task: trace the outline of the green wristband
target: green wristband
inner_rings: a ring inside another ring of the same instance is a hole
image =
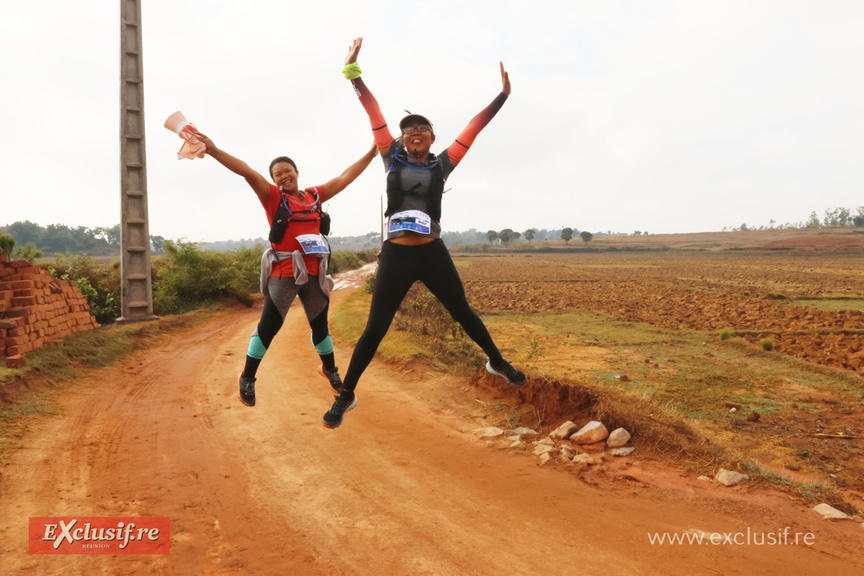
[[[358,62],[354,62],[344,66],[343,70],[343,74],[347,80],[352,80],[361,77],[361,71]]]

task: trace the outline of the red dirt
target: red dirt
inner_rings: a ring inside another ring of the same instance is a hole
[[[72,385],[59,398],[63,414],[34,424],[3,462],[0,484],[0,550],[3,574],[295,574],[420,575],[725,574],[861,574],[864,567],[859,548],[864,531],[859,522],[827,522],[789,495],[752,486],[716,487],[634,457],[611,460],[587,469],[561,465],[539,467],[531,453],[489,449],[469,431],[483,425],[477,409],[491,380],[473,388],[468,380],[373,362],[358,390],[360,402],[337,431],[324,429],[319,422],[332,398],[319,375],[302,311],[293,308],[259,372],[258,407],[246,408],[237,398],[235,379],[261,308],[241,309],[166,338],[157,346]],[[27,525],[29,516],[87,516],[167,516],[172,519],[170,556],[28,556]],[[688,531],[776,533],[783,528],[814,534],[814,546],[650,545],[647,533]],[[337,357],[346,367],[351,347],[337,345]]]

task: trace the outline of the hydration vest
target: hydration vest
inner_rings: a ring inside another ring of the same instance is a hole
[[[385,213],[387,217],[399,211],[406,194],[413,194],[415,186],[406,191],[402,187],[400,175],[402,170],[407,169],[427,170],[431,172],[431,178],[428,192],[426,196],[428,213],[432,220],[440,222],[441,212],[441,204],[444,187],[444,174],[443,167],[434,154],[429,154],[432,164],[428,166],[422,166],[408,163],[407,154],[403,147],[396,145],[389,161],[387,177],[387,209]]]
[[[319,195],[314,191],[311,192],[315,200],[315,207],[312,209],[293,212],[288,205],[288,200],[285,193],[282,193],[280,188],[281,200],[272,222],[270,233],[268,239],[274,245],[282,241],[291,221],[320,221],[320,233],[324,236],[329,235],[331,222],[330,215],[322,209]],[[313,214],[313,217],[308,217]]]

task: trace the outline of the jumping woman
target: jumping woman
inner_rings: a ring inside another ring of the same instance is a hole
[[[523,385],[527,377],[503,358],[483,323],[468,303],[462,283],[447,249],[440,237],[441,203],[445,180],[460,162],[478,134],[498,112],[511,91],[509,77],[501,63],[502,92],[475,117],[449,147],[437,155],[430,150],[435,138],[431,122],[422,115],[410,114],[400,121],[401,136],[394,139],[375,99],[362,80],[357,59],[363,40],[359,37],[350,46],[342,74],[352,82],[355,92],[369,117],[376,145],[387,171],[387,222],[367,325],[355,348],[344,380],[343,389],[323,419],[324,427],[335,428],[342,423],[344,414],[356,405],[355,388],[389,328],[397,310],[413,283],[419,280],[436,296],[473,341],[479,345],[489,358],[485,368],[514,386]]]
[[[375,156],[375,146],[338,176],[323,185],[302,189],[298,185],[298,171],[295,162],[286,156],[277,157],[270,164],[269,171],[272,183],[244,162],[220,149],[205,135],[198,132],[198,137],[206,146],[206,153],[233,172],[245,178],[264,208],[270,228],[271,247],[262,256],[261,289],[264,295],[264,306],[261,318],[249,342],[244,369],[238,379],[240,401],[247,406],[255,406],[255,386],[257,370],[274,337],[281,328],[288,310],[298,295],[312,331],[312,343],[322,362],[318,373],[326,378],[333,393],[339,395],[343,386],[335,363],[332,340],[328,328],[329,295],[334,282],[326,273],[328,246],[321,236],[322,216],[328,221],[320,205],[332,199],[359,176]]]

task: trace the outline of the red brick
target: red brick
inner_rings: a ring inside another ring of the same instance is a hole
[[[18,306],[28,306],[28,307],[36,305],[36,301],[35,297],[31,296],[25,297],[13,297],[11,303],[13,307]]]
[[[6,316],[9,318],[27,317],[30,313],[26,307],[10,307],[6,312]]]
[[[16,280],[11,282],[11,286],[13,290],[27,289],[31,289],[35,287],[35,282],[32,280]]]
[[[9,267],[16,270],[21,268],[32,267],[32,265],[29,261],[25,260],[14,260],[8,262],[7,265]]]
[[[14,346],[10,347],[7,347],[6,351],[8,356],[15,356],[23,352],[23,350],[18,346]]]
[[[10,357],[6,359],[6,364],[7,368],[11,369],[15,369],[25,367],[26,363],[24,359],[21,355],[10,355]]]

